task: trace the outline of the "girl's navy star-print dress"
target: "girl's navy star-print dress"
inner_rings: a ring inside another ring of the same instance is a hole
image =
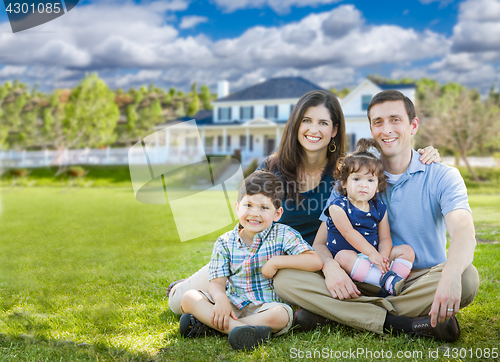
[[[336,205],[340,207],[344,210],[354,229],[358,231],[372,245],[378,250],[378,225],[385,215],[387,208],[380,199],[369,201],[370,208],[370,212],[364,212],[356,207],[344,196],[337,196],[325,209],[324,214],[328,217],[327,224],[328,233],[327,240],[327,246],[334,257],[339,250],[352,250],[357,253],[361,253],[356,249],[344,238],[335,225],[332,220],[329,213],[329,206]]]

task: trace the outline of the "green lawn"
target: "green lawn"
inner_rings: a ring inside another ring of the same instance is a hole
[[[157,361],[186,360],[198,361],[261,360],[290,360],[309,352],[318,355],[350,351],[380,352],[371,359],[361,354],[359,360],[476,361],[476,354],[488,348],[499,348],[500,332],[500,245],[494,240],[500,240],[500,195],[472,195],[471,200],[479,240],[486,240],[476,247],[475,263],[481,278],[480,293],[472,305],[458,315],[463,335],[457,343],[448,345],[427,340],[377,335],[340,326],[327,327],[306,333],[290,333],[251,353],[235,352],[229,346],[226,338],[216,337],[186,341],[178,336],[178,317],[169,311],[165,291],[171,281],[188,276],[208,262],[216,232],[202,241],[179,243],[170,209],[165,205],[147,205],[137,202],[129,188],[92,188],[80,189],[7,187],[1,190],[0,245],[0,361]],[[457,356],[468,354],[463,358],[454,358],[452,349],[449,358],[445,356],[448,347],[457,349]],[[412,358],[396,359],[397,351],[413,354]],[[430,352],[440,354],[435,360]]]

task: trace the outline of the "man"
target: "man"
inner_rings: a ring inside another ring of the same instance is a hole
[[[392,331],[396,333],[416,334],[450,342],[459,339],[460,330],[455,316],[460,309],[471,303],[478,291],[479,283],[478,273],[472,263],[476,242],[473,222],[468,203],[466,188],[462,178],[456,169],[440,164],[423,165],[418,161],[419,155],[411,146],[411,137],[417,132],[419,124],[413,103],[400,92],[391,90],[378,93],[370,102],[367,112],[373,137],[381,149],[381,159],[389,179],[389,188],[382,198],[387,206],[392,238],[394,245],[408,244],[415,250],[416,259],[412,270],[399,296],[377,297],[378,289],[363,283],[355,284],[333,258],[326,245],[327,230],[324,221],[319,229],[313,246],[324,262],[323,273],[311,273],[282,269],[275,278],[275,287],[278,293],[286,302],[304,307],[296,313],[296,323],[306,330],[308,321],[311,327],[328,319],[357,328],[379,333]],[[446,229],[451,238],[447,259],[446,254]]]

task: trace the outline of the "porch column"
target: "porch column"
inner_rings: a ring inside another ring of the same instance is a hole
[[[203,149],[205,149],[205,143],[206,143],[205,139],[206,133],[205,135],[205,130],[203,127],[202,132],[202,136],[201,134],[202,142]]]
[[[159,152],[159,132],[155,132],[155,161],[156,163],[160,163]]]
[[[223,129],[223,148],[222,153],[225,154],[226,154],[227,150],[227,130],[225,126]]]
[[[250,130],[247,126],[246,131],[246,144],[245,151],[248,155],[250,148],[249,148],[250,146]]]
[[[165,153],[166,155],[167,160],[169,156],[170,144],[170,132],[169,128],[166,129],[165,138],[165,145],[166,151]]]
[[[276,128],[276,147],[278,147],[280,143],[281,133],[279,128],[279,124]]]

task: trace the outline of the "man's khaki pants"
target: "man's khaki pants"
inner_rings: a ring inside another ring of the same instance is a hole
[[[361,292],[361,296],[356,299],[339,300],[332,297],[326,286],[324,277],[322,272],[315,273],[292,269],[279,270],[274,279],[274,287],[279,296],[287,303],[300,306],[309,311],[320,315],[334,321],[359,329],[363,329],[383,334],[383,326],[387,312],[412,318],[429,314],[445,262],[429,269],[412,270],[405,283],[401,294],[397,296],[390,296],[385,298],[375,297],[380,288],[363,283],[357,283],[357,287]],[[479,286],[479,276],[475,267],[471,264],[462,275],[462,294],[460,308],[469,305],[477,294]]]

